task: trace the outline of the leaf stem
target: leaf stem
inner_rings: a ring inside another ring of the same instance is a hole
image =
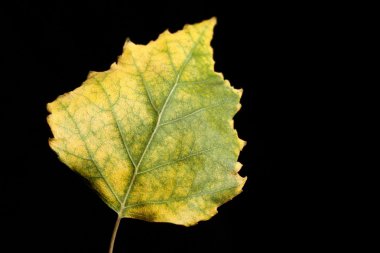
[[[118,215],[113,231],[112,235],[109,249],[109,253],[113,253],[114,246],[117,233],[120,223],[120,222],[122,218],[120,215]]]

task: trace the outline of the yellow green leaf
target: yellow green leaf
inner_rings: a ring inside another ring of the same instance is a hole
[[[166,31],[160,35],[156,41],[152,41],[146,45],[137,45],[129,41],[125,43],[123,53],[108,71],[100,72],[91,72],[85,82],[78,88],[57,98],[54,102],[48,104],[49,115],[48,119],[54,138],[50,139],[50,146],[58,155],[62,162],[86,179],[108,206],[114,210],[121,218],[126,217],[158,222],[168,222],[189,226],[208,219],[217,213],[217,207],[228,201],[241,192],[246,179],[239,176],[238,172],[242,165],[236,160],[244,144],[238,137],[233,127],[233,117],[239,109],[242,91],[234,89],[222,75],[214,71],[213,51],[210,45],[216,20],[215,18],[193,25],[186,25],[183,30],[173,33]]]

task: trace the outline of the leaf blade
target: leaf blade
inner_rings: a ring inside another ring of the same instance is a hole
[[[236,161],[243,144],[233,127],[232,118],[240,107],[241,91],[234,90],[221,74],[214,72],[214,63],[210,44],[216,20],[212,19],[195,25],[188,25],[182,30],[173,34],[167,31],[160,35],[158,39],[144,46],[127,42],[117,64],[113,64],[110,70],[98,73],[92,72],[82,86],[49,104],[48,109],[51,113],[47,119],[55,137],[50,145],[58,154],[63,162],[89,180],[105,202],[121,216],[161,222],[169,222],[189,226],[213,216],[219,206],[240,193],[246,179],[237,175],[239,165]],[[84,168],[89,166],[73,158],[70,153],[80,157],[90,157],[101,176],[102,180],[91,178]],[[59,104],[67,106],[73,122],[78,121],[76,131],[72,132],[73,126],[62,114]],[[81,137],[78,142],[78,132]]]

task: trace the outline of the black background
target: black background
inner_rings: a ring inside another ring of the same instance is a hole
[[[2,9],[4,40],[6,46],[2,49],[7,68],[3,68],[3,79],[1,95],[2,135],[1,170],[0,184],[1,201],[0,208],[1,252],[92,252],[106,252],[116,216],[86,185],[83,180],[59,161],[56,155],[48,146],[48,138],[52,136],[46,121],[46,104],[52,101],[59,95],[74,89],[82,83],[90,70],[101,71],[108,69],[121,53],[125,39],[129,37],[133,42],[144,44],[155,38],[168,27],[173,32],[188,24],[195,23],[216,16],[218,21],[213,42],[216,70],[224,75],[237,88],[243,88],[242,109],[235,117],[235,125],[241,138],[248,142],[239,159],[244,165],[241,174],[248,177],[244,192],[231,201],[219,208],[219,213],[210,220],[189,228],[163,223],[152,223],[128,219],[123,220],[117,238],[115,252],[229,252],[234,251],[265,252],[302,249],[302,243],[307,238],[301,214],[303,207],[292,198],[292,183],[283,177],[291,171],[293,166],[284,153],[291,154],[294,143],[284,141],[284,135],[291,135],[288,129],[294,129],[291,110],[295,103],[289,95],[296,88],[292,85],[298,81],[290,75],[299,69],[305,42],[310,39],[305,34],[310,27],[304,21],[311,11],[308,6],[299,17],[291,5],[279,4],[246,4],[235,2],[210,4],[181,1],[173,3],[161,2],[154,4],[143,2],[84,1],[79,4],[65,1],[49,1],[45,3],[22,1]]]

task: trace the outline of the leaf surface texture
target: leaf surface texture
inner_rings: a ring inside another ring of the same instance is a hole
[[[214,71],[213,51],[210,45],[216,20],[214,18],[194,25],[186,25],[183,30],[173,33],[166,31],[160,35],[158,39],[145,45],[137,45],[129,41],[125,43],[123,53],[110,69],[104,72],[91,72],[85,82],[78,88],[57,98],[54,102],[48,104],[49,115],[48,121],[54,136],[49,142],[51,147],[58,155],[61,161],[85,178],[98,193],[105,203],[122,217],[127,217],[159,222],[168,222],[189,226],[201,220],[206,220],[216,214],[218,207],[240,193],[246,179],[239,176],[238,171],[242,165],[236,161],[244,143],[238,136],[233,127],[232,119],[240,107],[241,91],[234,89],[222,75]]]

